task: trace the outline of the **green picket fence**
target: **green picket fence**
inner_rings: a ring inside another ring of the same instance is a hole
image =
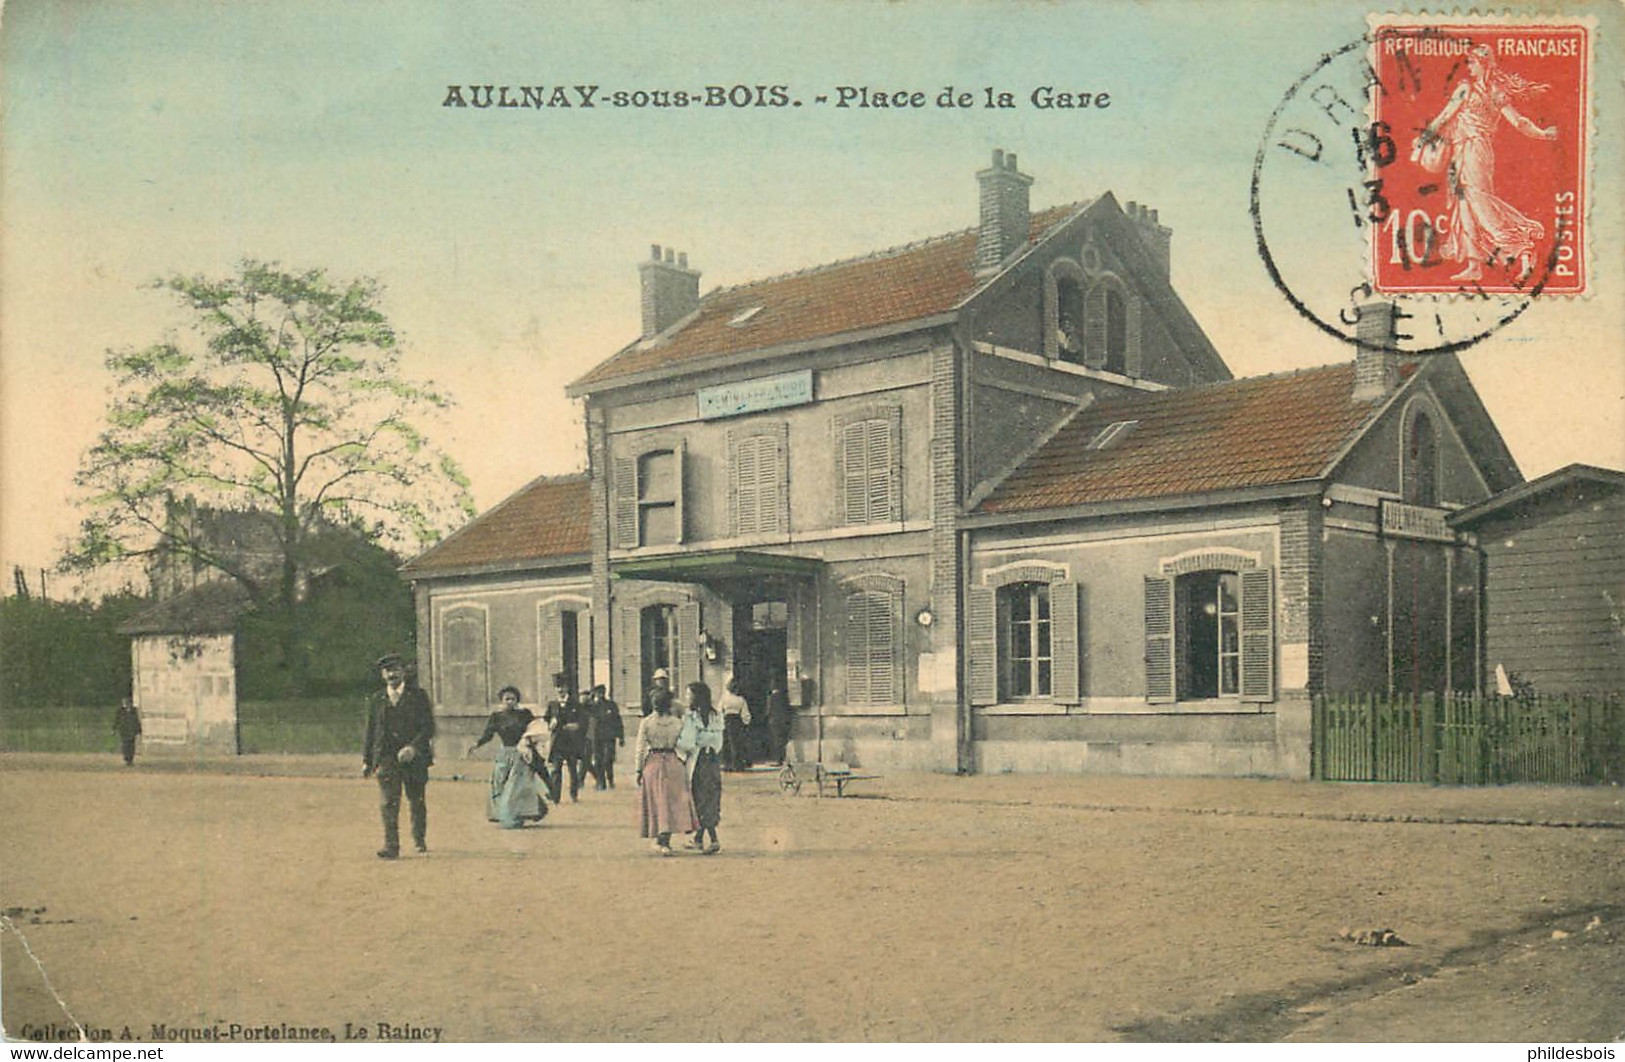
[[[1322,695],[1314,700],[1313,775],[1321,780],[1414,782],[1471,785],[1512,783],[1595,784],[1625,780],[1625,707],[1617,695],[1507,697],[1451,693],[1389,698],[1371,695]]]

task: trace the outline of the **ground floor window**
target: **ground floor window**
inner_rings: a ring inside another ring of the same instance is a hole
[[[657,604],[644,607],[641,611],[641,664],[640,689],[647,690],[652,687],[654,671],[665,669],[671,678],[675,690],[676,676],[675,650],[677,635],[677,608],[669,604]]]
[[[997,600],[1000,649],[1000,700],[1029,697],[1050,697],[1053,689],[1053,658],[1051,623],[1050,584],[1041,582],[1020,582],[1000,588]]]
[[[1170,576],[1150,576],[1145,579],[1145,643],[1144,652],[1147,698],[1152,704],[1232,698],[1247,701],[1274,700],[1274,569],[1261,567],[1236,570],[1202,569]]]
[[[1179,578],[1176,588],[1183,630],[1180,639],[1179,653],[1181,660],[1180,688],[1183,698],[1194,699],[1240,696],[1240,577],[1238,573],[1213,571],[1192,573]]]
[[[488,706],[490,701],[486,611],[476,606],[450,608],[444,616],[443,625],[442,650],[440,654],[440,701],[446,705],[463,706]]]

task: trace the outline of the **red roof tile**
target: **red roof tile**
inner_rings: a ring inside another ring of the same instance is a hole
[[[909,322],[953,310],[984,281],[971,271],[978,234],[973,228],[866,256],[711,292],[701,299],[697,313],[673,333],[653,343],[636,342],[595,367],[572,386],[583,387],[700,358],[782,345]],[[1034,242],[1076,213],[1085,203],[1051,207],[1032,215],[1029,232]],[[740,326],[729,324],[739,314],[756,306],[762,309]]]
[[[537,478],[404,566],[406,574],[416,576],[480,568],[517,569],[527,567],[527,562],[552,561],[590,553],[588,480],[584,474]]]
[[[1025,512],[1103,502],[1156,498],[1278,484],[1317,478],[1365,426],[1384,400],[1353,401],[1353,362],[1288,374],[1241,379],[1194,388],[1108,399],[1083,411],[1044,444],[976,508],[985,513]],[[1105,427],[1124,420],[1138,422],[1112,444],[1098,451],[1087,447]]]

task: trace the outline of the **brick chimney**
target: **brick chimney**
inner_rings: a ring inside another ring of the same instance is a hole
[[[640,263],[642,334],[644,338],[655,336],[698,308],[700,272],[688,269],[687,255],[652,244],[650,259]]]
[[[1375,301],[1359,305],[1356,326],[1355,382],[1352,396],[1355,401],[1371,401],[1387,395],[1397,387],[1399,382],[1399,354],[1397,348],[1398,328],[1398,310],[1391,302]]]
[[[978,275],[995,272],[1009,255],[1028,244],[1030,223],[1030,189],[1034,179],[1017,171],[1017,155],[994,149],[991,167],[978,173],[980,217],[979,234],[973,268]]]
[[[1159,265],[1162,277],[1169,278],[1171,268],[1171,229],[1159,224],[1157,210],[1130,200],[1125,207],[1124,212],[1134,224],[1143,242]]]

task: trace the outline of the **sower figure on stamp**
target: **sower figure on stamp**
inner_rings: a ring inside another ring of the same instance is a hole
[[[426,784],[432,759],[433,713],[426,693],[414,683],[408,683],[405,664],[399,655],[390,653],[376,661],[385,687],[370,697],[364,753],[364,777],[376,774],[380,792],[380,802],[385,846],[376,853],[380,858],[393,859],[399,856],[399,814],[403,788],[409,805],[413,838],[418,853],[426,852]]]
[[[141,722],[139,712],[130,697],[124,697],[116,713],[113,725],[119,736],[121,751],[126,766],[132,766],[136,754],[137,738],[142,732]]]
[[[562,671],[554,675],[554,697],[548,701],[543,716],[552,730],[552,740],[548,762],[552,772],[551,792],[562,793],[563,786],[562,775],[567,765],[569,773],[569,795],[572,802],[577,800],[581,782],[581,763],[585,748],[585,727],[579,702],[569,687],[568,675]]]
[[[625,747],[624,725],[618,704],[607,697],[606,687],[602,684],[592,687],[585,708],[589,720],[590,770],[595,774],[596,790],[614,789],[614,768],[617,746]]]

